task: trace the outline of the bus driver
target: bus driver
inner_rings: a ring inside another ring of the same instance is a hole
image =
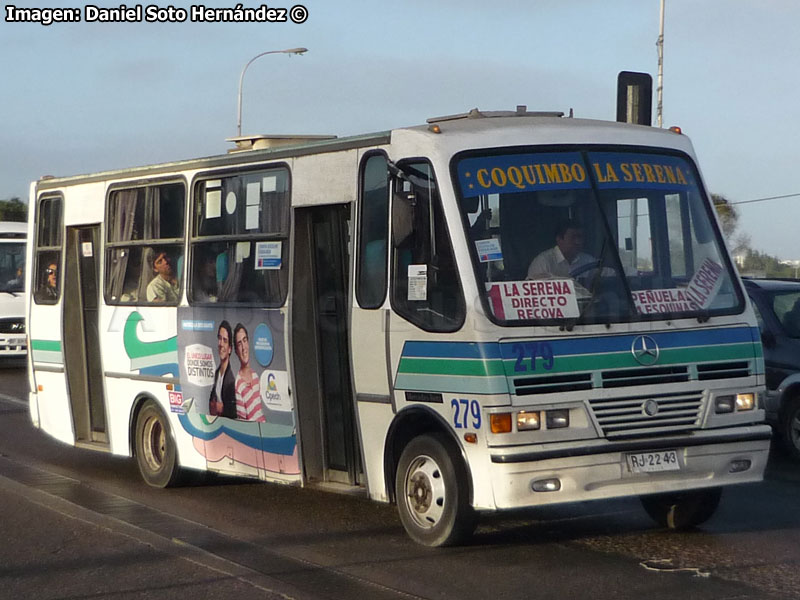
[[[566,218],[557,225],[555,237],[556,245],[542,252],[535,257],[528,268],[527,279],[556,278],[570,278],[574,274],[583,270],[590,265],[597,264],[597,259],[582,251],[584,238],[582,226],[576,221]]]

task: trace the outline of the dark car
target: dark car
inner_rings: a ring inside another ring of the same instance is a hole
[[[793,459],[800,461],[800,280],[768,279],[744,279],[745,287],[752,301],[759,324],[764,352],[767,391],[766,408],[767,418],[779,434],[782,443],[787,452]]]

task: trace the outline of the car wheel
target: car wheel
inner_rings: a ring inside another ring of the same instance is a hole
[[[648,495],[639,497],[645,510],[652,519],[661,526],[675,530],[686,530],[697,526],[705,522],[712,516],[719,504],[722,492],[722,488],[712,488],[704,490]]]
[[[788,401],[783,410],[780,424],[783,446],[787,453],[793,460],[800,461],[800,396],[796,396]]]
[[[135,434],[135,454],[140,473],[147,484],[153,487],[164,488],[174,485],[179,481],[180,471],[177,462],[177,452],[172,438],[168,421],[156,403],[151,400],[147,400],[137,415]]]
[[[450,440],[441,434],[426,434],[412,440],[402,452],[396,474],[396,490],[398,511],[401,521],[409,536],[418,543],[428,546],[440,546],[453,545],[464,541],[472,534],[475,524],[475,514],[469,503],[467,475],[461,459]]]

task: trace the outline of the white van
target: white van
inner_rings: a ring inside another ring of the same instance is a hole
[[[25,264],[27,224],[19,222],[0,222],[0,362],[10,358],[24,358],[27,350],[25,319]]]

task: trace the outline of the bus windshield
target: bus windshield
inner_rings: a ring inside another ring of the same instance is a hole
[[[25,246],[24,242],[0,243],[0,292],[8,292],[13,293],[24,291],[24,276]]]
[[[475,271],[491,318],[502,325],[526,325],[541,322],[564,324],[628,322],[636,320],[711,316],[742,311],[743,299],[699,183],[699,176],[689,157],[674,153],[576,150],[539,152],[521,151],[510,153],[469,152],[458,155],[452,164]]]

